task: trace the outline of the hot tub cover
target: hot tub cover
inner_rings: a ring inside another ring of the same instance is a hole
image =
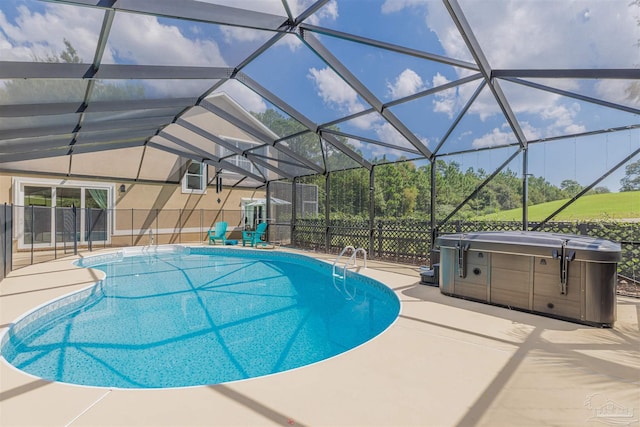
[[[565,244],[565,250],[575,252],[575,260],[593,262],[621,262],[621,248],[620,244],[609,240],[587,236],[557,233],[526,231],[497,231],[495,232],[475,232],[450,234],[439,236],[436,240],[436,244],[440,247],[464,247],[468,244],[468,250],[473,250],[538,256],[553,257],[553,251],[561,249]]]

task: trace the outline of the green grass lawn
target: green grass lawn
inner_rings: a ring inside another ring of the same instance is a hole
[[[554,220],[566,221],[571,220],[598,220],[613,219],[617,220],[635,218],[640,218],[640,191],[598,194],[581,197],[555,217]],[[541,221],[568,201],[570,199],[566,199],[529,206],[527,218],[531,221]],[[518,221],[522,219],[522,209],[518,208],[479,217],[478,220],[491,220]]]

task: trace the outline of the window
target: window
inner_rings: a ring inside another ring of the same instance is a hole
[[[206,192],[206,168],[204,163],[191,162],[189,165],[182,181],[182,193],[193,193],[202,194]]]
[[[252,162],[248,159],[244,157],[240,156],[235,156],[225,159],[229,162],[237,166],[254,174],[258,173]]]
[[[247,158],[241,155],[236,155],[236,152],[222,146],[218,146],[217,151],[217,155],[230,163],[251,173],[258,175],[267,173],[265,168],[261,167],[257,167]],[[268,147],[266,146],[255,149],[258,143],[251,141],[245,141],[229,137],[223,136],[223,139],[239,148],[243,150],[248,150],[254,148],[251,153],[263,156],[268,156],[269,152]],[[232,171],[227,171],[232,173]]]

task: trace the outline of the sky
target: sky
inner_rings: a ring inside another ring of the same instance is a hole
[[[458,0],[490,67],[497,69],[584,68],[640,68],[640,4],[627,0]],[[102,62],[122,64],[179,65],[234,67],[273,36],[271,32],[117,12]],[[331,0],[306,21],[307,23],[471,63],[475,62],[441,0]],[[244,68],[243,72],[319,125],[370,108],[369,104],[296,36],[289,34]],[[0,5],[0,61],[28,61],[54,55],[64,50],[64,39],[69,40],[85,63],[92,61],[103,17],[103,10],[31,0],[1,0]],[[477,72],[324,35],[313,34],[379,101],[386,103],[472,75]],[[640,123],[639,116],[514,83],[499,82],[527,139],[536,140]],[[530,145],[530,174],[546,176],[554,185],[571,178],[586,186],[640,146],[640,131],[631,130],[590,137],[582,137]],[[478,87],[478,80],[389,108],[431,151],[435,149]],[[518,142],[491,92],[485,86],[438,152],[442,154],[503,145]],[[639,109],[640,103],[628,97],[629,80],[529,79],[532,82]],[[341,131],[397,147],[413,149],[409,142],[376,112],[339,124]],[[156,80],[143,82],[148,97],[198,96],[216,81],[190,81]],[[462,165],[489,170],[499,165],[513,152],[512,147],[449,157]],[[273,105],[234,80],[220,87],[250,112],[264,112]],[[282,0],[209,0],[214,3],[285,16]],[[348,142],[362,151],[369,160],[380,157],[415,156],[409,153],[352,139]],[[288,0],[289,7],[296,16],[312,4],[311,0]],[[616,192],[624,172],[624,167],[601,184]],[[511,169],[522,170],[517,159]]]

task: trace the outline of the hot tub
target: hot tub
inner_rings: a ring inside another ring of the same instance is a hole
[[[621,259],[621,248],[619,243],[592,237],[557,233],[504,231],[451,234],[438,237],[436,242],[440,249],[440,290],[444,294],[532,312],[601,327],[612,327],[615,321],[617,264]]]

